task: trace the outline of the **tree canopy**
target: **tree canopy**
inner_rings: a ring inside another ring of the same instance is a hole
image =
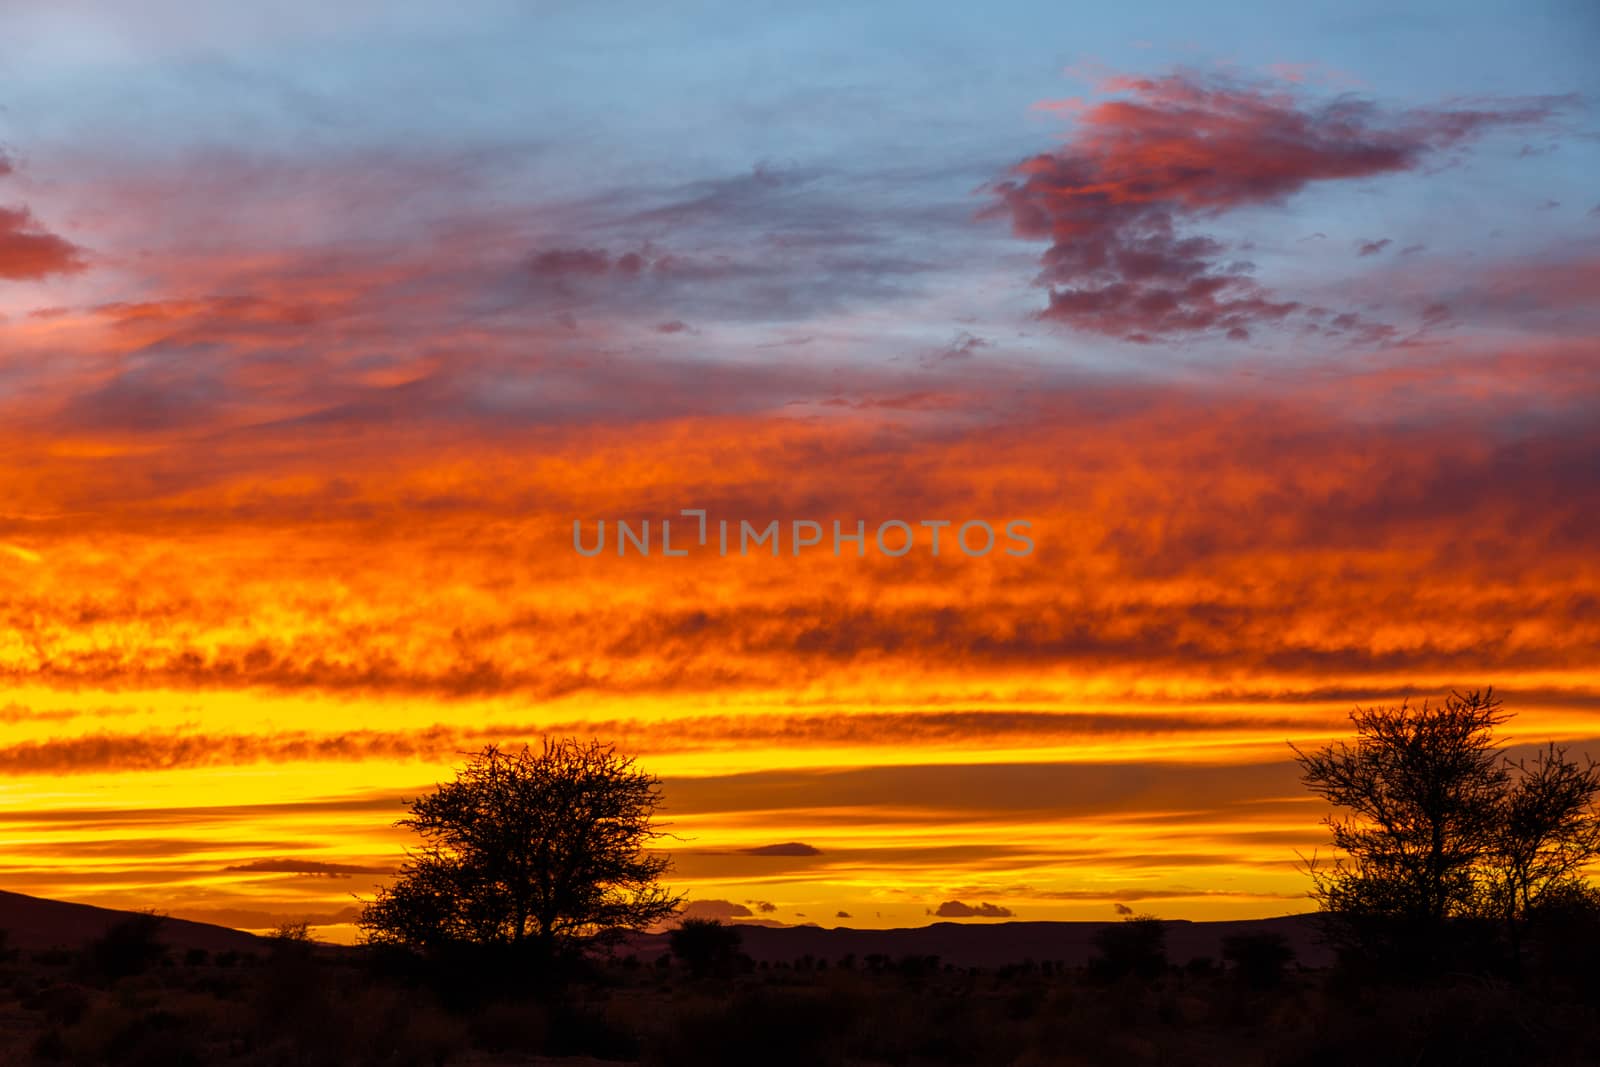
[[[1336,939],[1372,938],[1375,928],[1421,955],[1436,954],[1442,929],[1451,920],[1492,918],[1504,922],[1515,946],[1518,930],[1543,903],[1593,897],[1583,869],[1600,854],[1600,768],[1568,759],[1564,750],[1552,743],[1530,761],[1508,759],[1494,734],[1510,717],[1491,690],[1452,694],[1438,704],[1357,709],[1350,714],[1357,736],[1308,753],[1294,747],[1305,784],[1340,810],[1326,819],[1338,854],[1331,864],[1310,863],[1314,898],[1336,922]]]
[[[690,918],[685,920],[669,934],[669,943],[672,955],[684,963],[695,976],[704,977],[715,974],[724,975],[731,973],[742,943],[742,936],[738,930],[724,924],[720,920]]]
[[[674,915],[682,899],[658,883],[670,861],[648,846],[662,835],[653,822],[660,800],[659,781],[605,743],[546,739],[540,751],[507,752],[490,745],[470,759],[454,780],[409,803],[411,815],[397,822],[422,838],[391,884],[365,905],[358,923],[369,941],[426,948],[465,943],[528,946],[552,955],[589,939],[648,926]]]

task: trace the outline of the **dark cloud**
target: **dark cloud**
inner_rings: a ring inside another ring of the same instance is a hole
[[[317,877],[340,878],[363,874],[384,875],[393,873],[394,867],[334,863],[288,857],[260,859],[223,868],[224,872],[304,875]]]
[[[938,363],[953,360],[964,360],[969,359],[981,350],[992,346],[991,342],[965,330],[957,332],[950,342],[924,359],[924,363]]]
[[[215,365],[216,347],[209,345],[162,344],[151,348],[126,361],[126,365],[104,383],[80,393],[59,411],[58,417],[71,424],[99,426],[107,430],[152,431],[202,427],[224,408],[231,397]]]
[[[899,299],[907,279],[938,270],[936,262],[895,251],[893,238],[887,235],[867,247],[837,248],[826,244],[778,253],[742,242],[713,243],[702,234],[695,245],[667,247],[653,242],[620,254],[597,248],[557,249],[536,253],[526,261],[533,300],[558,301],[565,307],[631,318],[679,313],[702,319],[769,322],[801,320],[867,300]]]
[[[813,846],[798,842],[789,842],[738,850],[745,854],[757,856],[788,857],[804,857],[817,856],[823,854],[821,850]]]
[[[906,811],[929,820],[1010,818],[1026,811],[1064,817],[1147,811],[1179,813],[1192,810],[1219,811],[1231,805],[1275,797],[1303,797],[1295,763],[1285,761],[1241,766],[1097,764],[1074,763],[1068,773],[1061,764],[1012,764],[891,766],[814,772],[771,771],[699,778],[675,777],[668,780],[674,811],[686,814],[841,810],[846,815],[856,807]]]
[[[619,316],[759,322],[802,320],[862,304],[898,300],[915,291],[919,279],[951,267],[938,254],[937,243],[970,239],[970,207],[941,185],[939,176],[861,175],[759,165],[749,172],[673,186],[617,188],[562,210],[570,228],[527,259],[536,299],[552,296],[615,318]],[[907,197],[907,182],[927,182],[928,197]]]
[[[530,273],[540,278],[563,278],[573,276],[592,276],[605,274],[611,269],[612,263],[609,254],[603,249],[553,249],[531,255],[526,266]]]
[[[953,900],[941,903],[938,908],[928,913],[941,918],[967,918],[971,917],[994,918],[1006,918],[1014,916],[1014,912],[1008,908],[986,902],[971,906],[960,901]]]
[[[927,713],[777,714],[756,717],[703,716],[657,724],[636,720],[589,720],[554,723],[500,724],[488,729],[441,724],[409,730],[345,730],[325,735],[300,731],[264,735],[186,732],[106,732],[19,742],[0,748],[0,774],[63,773],[288,762],[382,759],[435,760],[489,742],[513,743],[547,734],[592,734],[613,739],[633,751],[653,753],[719,747],[734,739],[743,744],[814,745],[854,745],[993,741],[1005,737],[1061,738],[1135,734],[1224,733],[1240,729],[1289,729],[1300,721],[1289,717],[1245,717],[1196,714],[1057,713],[995,710]],[[740,855],[797,858],[821,855],[821,850],[798,841],[739,850]]]
[[[179,856],[189,857],[215,852],[235,852],[246,849],[293,849],[295,843],[279,841],[206,839],[202,838],[152,837],[137,838],[101,838],[64,841],[55,839],[32,845],[12,844],[7,847],[8,856],[49,856],[58,858],[66,850],[80,857],[117,858],[127,861],[170,859]]]
[[[814,184],[821,175],[816,170],[781,169],[766,163],[757,163],[748,173],[697,181],[670,191],[665,196],[666,204],[637,210],[628,220],[632,224],[668,223],[674,226],[713,223],[725,225],[732,221],[748,223],[771,222],[781,197]]]
[[[1363,241],[1358,244],[1358,257],[1365,257],[1378,254],[1393,243],[1392,239],[1384,238],[1371,241]]]
[[[1041,900],[1093,901],[1110,900],[1119,914],[1131,913],[1132,908],[1124,912],[1128,902],[1205,899],[1258,900],[1305,900],[1305,893],[1280,893],[1225,890],[1205,890],[1184,886],[1156,889],[1037,891],[1028,886],[1013,887],[1014,894],[1031,896]]]
[[[1305,805],[1265,803],[1247,808],[1224,802],[1202,814],[1174,813],[1168,823],[1149,820],[1164,827],[1170,840],[1187,840],[1195,847],[1185,851],[1154,851],[1146,845],[1119,846],[1099,842],[1085,847],[1057,844],[1048,847],[999,843],[950,845],[924,844],[887,847],[830,846],[825,859],[785,867],[779,871],[744,866],[724,855],[673,850],[675,868],[682,877],[702,882],[728,883],[773,874],[872,878],[897,873],[925,875],[954,870],[1046,869],[1079,860],[1130,871],[1259,865],[1263,852],[1292,858],[1294,848],[1311,849],[1320,839],[1313,821],[1307,820],[1301,829],[1285,831],[1269,820],[1305,814]],[[805,820],[840,828],[872,826],[1016,826],[1019,819],[1045,826],[1057,825],[1060,820],[1101,818],[1144,829],[1136,811],[1086,810],[1054,797],[1043,807],[1011,809],[994,806],[955,812],[912,787],[899,805],[879,801],[846,809],[827,804],[827,798],[813,797],[811,806],[802,808]],[[1237,821],[1239,829],[1221,833],[1213,827],[1219,819]],[[1101,900],[1118,895],[1109,892],[1064,898]],[[969,891],[951,890],[960,895],[999,894],[986,887]],[[1076,765],[1056,765],[1057,773],[1075,774]],[[1172,771],[1174,779],[1190,778],[1185,768]]]
[[[1076,116],[1077,126],[1065,148],[1021,162],[993,190],[1000,203],[992,211],[1008,216],[1018,236],[1051,241],[1038,282],[1051,290],[1045,316],[1078,328],[1139,341],[1215,331],[1243,339],[1252,326],[1276,324],[1301,308],[1296,301],[1278,299],[1227,258],[1223,242],[1189,228],[1240,207],[1281,203],[1313,182],[1356,179],[1413,170],[1426,159],[1492,127],[1538,124],[1567,102],[1549,99],[1480,110],[1382,111],[1376,104],[1347,96],[1321,103],[1301,100],[1281,87],[1189,74],[1153,79],[1116,79],[1109,86],[1127,95],[1094,105]]]
[[[735,919],[753,917],[754,913],[746,905],[719,899],[689,901],[679,913],[677,917],[680,921],[684,919],[710,919],[724,921]]]
[[[455,733],[442,730],[411,733],[399,732],[281,735],[275,738],[244,735],[204,735],[196,733],[100,734],[19,743],[0,750],[0,773],[19,774],[112,767],[134,771],[281,761],[363,759],[385,753],[391,758],[435,758],[457,742]]]
[[[361,818],[403,811],[405,805],[400,793],[384,791],[362,796],[333,799],[316,799],[260,804],[180,806],[157,808],[70,808],[36,809],[9,807],[0,810],[0,824],[30,827],[52,827],[67,832],[83,833],[138,826],[154,827],[287,816],[291,818],[332,816]],[[430,786],[420,781],[417,788],[405,791],[405,795],[415,795]]]

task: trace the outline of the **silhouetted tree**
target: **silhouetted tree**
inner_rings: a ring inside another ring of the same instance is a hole
[[[1327,817],[1335,847],[1345,854],[1329,868],[1313,869],[1314,896],[1331,913],[1392,915],[1422,926],[1437,926],[1449,915],[1471,911],[1477,902],[1472,870],[1492,845],[1498,802],[1508,778],[1493,744],[1492,729],[1508,718],[1489,692],[1452,695],[1439,705],[1357,709],[1350,716],[1358,734],[1354,744],[1338,742],[1310,754],[1294,749],[1307,786],[1350,814]]]
[[[1480,889],[1473,872],[1493,843],[1498,802],[1509,779],[1494,747],[1493,729],[1508,718],[1490,692],[1451,695],[1443,703],[1354,710],[1350,716],[1357,733],[1355,743],[1338,742],[1310,754],[1293,747],[1307,786],[1347,813],[1325,819],[1340,853],[1330,866],[1309,863],[1314,896],[1329,919],[1327,929],[1333,941],[1348,954],[1407,961],[1425,969],[1436,965],[1445,921],[1452,916],[1474,914],[1480,906]]]
[[[1581,873],[1600,853],[1600,813],[1595,802],[1600,793],[1600,769],[1591,758],[1583,766],[1567,758],[1565,749],[1552,744],[1529,760],[1506,764],[1513,780],[1501,799],[1488,867],[1489,905],[1503,918],[1512,947],[1513,958],[1520,967],[1523,927],[1542,911],[1568,914],[1575,908],[1593,908],[1596,898]]]
[[[309,924],[302,922],[292,922],[286,921],[279,924],[267,938],[270,946],[269,960],[276,962],[309,960],[314,956],[315,943],[310,935]]]
[[[1280,933],[1268,931],[1230,935],[1222,939],[1222,957],[1233,965],[1234,974],[1242,984],[1255,989],[1273,988],[1281,984],[1287,965],[1295,959],[1295,953],[1286,936]]]
[[[161,961],[166,951],[159,935],[166,917],[152,912],[139,912],[119,921],[107,928],[104,933],[86,946],[84,962],[95,976],[109,981],[140,974]]]
[[[283,921],[274,928],[270,938],[276,948],[297,948],[301,946],[310,946],[313,940],[310,935],[309,924],[304,922]]]
[[[264,1020],[274,1025],[293,1025],[298,1032],[314,1031],[323,1024],[318,1017],[320,1010],[326,1007],[326,974],[317,964],[314,944],[307,923],[284,921],[268,936],[269,950],[256,992],[255,1005]]]
[[[1574,885],[1583,885],[1581,872],[1600,852],[1600,813],[1595,804],[1600,792],[1600,768],[1592,759],[1582,766],[1567,758],[1565,749],[1552,744],[1529,760],[1519,760],[1508,765],[1515,768],[1512,783],[1501,800],[1493,839],[1491,868],[1497,905],[1511,918],[1524,918],[1534,912],[1547,895],[1569,893]]]
[[[1089,962],[1090,974],[1102,979],[1113,980],[1131,975],[1146,980],[1158,978],[1167,968],[1165,924],[1158,918],[1150,915],[1135,915],[1097,931],[1093,939],[1097,954]]]
[[[669,945],[673,956],[679,960],[698,978],[714,975],[727,976],[733,972],[742,942],[742,936],[738,930],[726,925],[719,920],[690,918],[669,933]]]
[[[453,781],[410,803],[411,816],[397,822],[422,836],[423,847],[410,854],[394,883],[365,905],[358,923],[369,941],[430,948],[466,943],[530,948],[549,958],[593,937],[649,926],[674,914],[681,900],[657,882],[670,865],[666,857],[648,852],[648,843],[661,836],[652,823],[660,800],[659,779],[635,769],[633,759],[617,755],[611,745],[570,739],[545,742],[541,751],[504,752],[491,745],[472,758]]]
[[[1330,919],[1329,930],[1342,948],[1404,956],[1424,969],[1441,965],[1446,925],[1503,919],[1516,946],[1518,927],[1542,895],[1583,884],[1579,871],[1600,852],[1600,822],[1593,805],[1600,788],[1600,769],[1577,766],[1553,745],[1529,762],[1503,759],[1493,734],[1510,717],[1490,691],[1451,694],[1443,703],[1354,710],[1355,738],[1308,754],[1293,746],[1306,785],[1345,812],[1326,819],[1339,855],[1330,865],[1309,864],[1314,896]]]

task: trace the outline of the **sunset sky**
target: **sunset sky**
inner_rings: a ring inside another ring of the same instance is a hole
[[[1600,757],[1600,67],[1600,12],[1590,3],[1129,4],[395,3],[6,0],[0,13],[0,889],[258,928],[305,919],[346,940],[353,906],[403,859],[402,806],[480,746],[567,734],[611,740],[664,780],[673,877],[703,914],[879,928],[955,918],[1112,919],[1118,904],[1172,918],[1252,917],[1310,910],[1297,855],[1327,845],[1288,750],[1343,734],[1351,707],[1494,685],[1517,743],[1560,739]],[[695,529],[681,509],[705,509],[713,542],[682,557],[574,551],[573,520]],[[716,552],[716,521],[782,524],[780,554]],[[951,548],[956,526],[981,519],[1002,535],[981,559]],[[890,519],[911,525],[918,542],[902,557],[880,552],[871,532]],[[832,550],[833,521],[867,527],[865,554]],[[791,552],[793,520],[820,524],[822,546]],[[1011,520],[1030,522],[1031,554],[1004,553]],[[950,520],[937,557],[921,520]]]

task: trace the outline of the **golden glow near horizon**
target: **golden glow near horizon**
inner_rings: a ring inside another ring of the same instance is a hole
[[[1092,79],[1084,94],[1028,110],[1023,66],[968,85],[961,106],[916,90],[811,122],[809,77],[693,95],[735,132],[714,152],[688,145],[669,85],[605,99],[526,89],[554,68],[501,41],[560,39],[559,26],[478,29],[459,54],[495,42],[478,83],[439,65],[433,24],[374,34],[366,16],[272,21],[270,79],[216,77],[212,40],[262,37],[213,4],[200,19],[135,19],[79,48],[45,46],[60,26],[37,12],[0,41],[25,89],[0,103],[0,872],[0,888],[259,928],[298,918],[348,938],[354,905],[403,858],[402,800],[448,777],[465,752],[560,734],[607,739],[664,779],[675,887],[728,918],[888,927],[969,911],[1027,919],[1112,918],[1117,904],[1176,918],[1256,917],[1308,908],[1299,860],[1326,840],[1287,749],[1342,735],[1350,708],[1493,685],[1506,700],[1514,744],[1562,740],[1600,755],[1599,302],[1584,141],[1572,96],[1448,103],[1464,91],[1359,102],[1305,73],[1206,68]],[[697,508],[713,523],[781,524],[780,552],[617,553],[617,521],[687,540]],[[794,521],[866,526],[864,552],[791,548]],[[981,519],[1002,533],[995,551],[974,559],[955,545],[960,524]],[[1546,207],[1499,203],[1551,167]],[[1396,191],[1382,218],[1349,208],[1351,189]],[[574,551],[573,522],[613,533],[594,557]],[[903,557],[874,543],[890,520],[917,534]],[[1463,224],[1503,214],[1521,220],[1503,241]],[[1012,521],[1027,521],[1032,552],[1006,553]],[[923,521],[951,521],[938,557]]]
[[[1518,713],[1514,740],[1600,737],[1590,654],[1595,622],[1563,614],[1563,602],[1596,589],[1595,561],[1528,550],[1490,506],[1475,518],[1498,547],[1480,566],[1435,563],[1444,548],[1423,525],[1351,547],[1260,501],[1297,476],[1301,456],[1253,456],[1276,471],[1226,477],[1157,438],[1132,472],[1086,435],[1040,424],[1031,433],[909,442],[896,471],[788,464],[796,447],[852,454],[859,423],[778,422],[678,428],[617,452],[605,475],[545,443],[524,468],[496,445],[475,466],[454,455],[347,464],[337,481],[224,470],[152,500],[100,498],[100,464],[122,464],[119,481],[168,464],[181,473],[187,445],[132,458],[113,449],[63,458],[47,443],[6,476],[32,516],[6,535],[24,551],[3,572],[7,693],[0,711],[0,880],[14,890],[262,928],[283,917],[310,917],[345,938],[354,902],[402,858],[401,800],[446,777],[463,752],[555,734],[601,735],[665,778],[676,886],[739,917],[875,927],[926,923],[944,901],[995,905],[1023,918],[1108,918],[1114,902],[1187,919],[1287,913],[1307,907],[1297,858],[1321,844],[1320,809],[1297,785],[1285,741],[1313,744],[1342,733],[1351,703],[1494,681]],[[901,556],[580,557],[570,549],[570,517],[655,514],[715,498],[729,514],[873,514],[888,478],[926,514],[1033,519],[1038,548],[1032,557]],[[1306,477],[1324,498],[1370,485],[1363,465],[1335,454]],[[1013,473],[1048,469],[1054,455],[1077,456],[1049,484]]]

